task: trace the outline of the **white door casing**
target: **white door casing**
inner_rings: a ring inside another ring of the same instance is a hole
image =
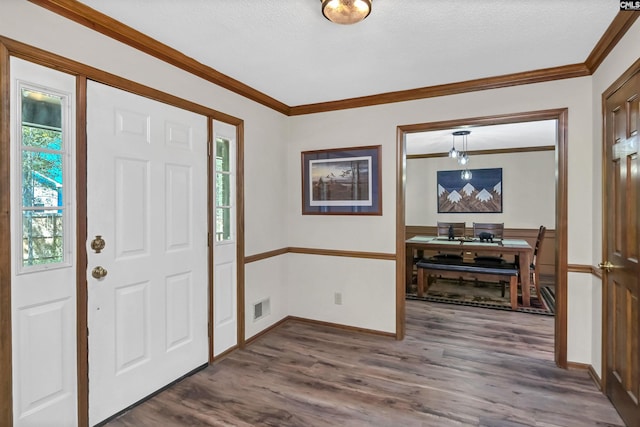
[[[12,348],[13,418],[15,426],[77,426],[76,299],[75,194],[75,78],[67,74],[11,57],[10,67],[11,81],[11,219],[12,277],[11,281],[12,309]],[[30,146],[25,152],[23,145],[27,138],[22,136],[22,124],[25,120],[37,124],[32,129],[60,131],[60,143]],[[59,246],[53,261],[43,261],[50,253],[47,248],[33,251],[31,244],[23,241],[23,231],[35,237],[26,240],[38,245],[44,242],[47,247]],[[42,126],[47,114],[52,101],[57,105],[55,114],[61,115],[60,126]],[[21,107],[28,97],[43,110],[33,116]],[[36,184],[31,187],[32,202],[25,202],[22,185],[27,179]],[[22,173],[23,157],[36,156],[39,160],[24,167],[32,171],[26,179]],[[58,235],[61,240],[52,244]],[[36,261],[22,261],[25,257]]]
[[[207,317],[208,313],[207,238],[207,118],[199,115],[94,82],[87,82],[87,183],[89,374],[89,419],[91,426],[113,415],[208,361]],[[99,254],[90,248],[91,242],[98,234],[106,242]],[[106,270],[106,276],[94,279],[92,272],[98,265]]]
[[[213,121],[214,144],[214,175],[214,218],[215,223],[213,260],[214,278],[213,319],[214,317],[213,346],[214,356],[217,356],[238,344],[237,291],[237,254],[236,199],[236,164],[237,154],[236,127],[225,123]]]

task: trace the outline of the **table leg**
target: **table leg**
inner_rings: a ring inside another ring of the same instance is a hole
[[[521,283],[522,291],[522,299],[524,307],[529,307],[530,305],[530,251],[526,250],[519,253],[519,266]]]
[[[417,272],[417,296],[421,298],[424,297],[425,283],[424,284],[426,275],[423,270],[419,268]]]
[[[413,274],[413,247],[409,245],[406,245],[405,252],[406,250],[405,283],[406,292],[409,292],[411,290],[411,286]]]

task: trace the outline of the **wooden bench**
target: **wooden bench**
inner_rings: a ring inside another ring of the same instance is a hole
[[[417,289],[417,297],[423,297],[428,288],[436,277],[442,277],[467,280],[475,280],[479,278],[489,281],[497,281],[504,282],[506,278],[509,278],[510,293],[510,302],[512,310],[517,310],[517,294],[518,270],[513,264],[491,265],[476,263],[445,262],[436,260],[422,260],[417,263],[417,274],[418,278]]]

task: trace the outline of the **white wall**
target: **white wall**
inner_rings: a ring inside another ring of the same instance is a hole
[[[622,75],[634,62],[640,58],[640,20],[637,20],[616,47],[607,57],[592,76],[593,109],[592,114],[593,139],[592,148],[593,161],[592,165],[593,171],[592,179],[593,183],[593,237],[594,241],[591,264],[596,265],[603,260],[602,247],[602,148],[603,128],[602,105],[602,95],[616,79]],[[591,357],[591,363],[598,375],[602,375],[602,328],[602,281],[594,277],[591,284],[593,323]]]
[[[504,222],[506,228],[531,228],[536,229],[543,224],[550,229],[555,229],[555,151],[549,151],[478,155],[471,155],[470,169],[502,168],[502,181],[503,213],[468,214],[462,213],[437,213],[437,171],[460,169],[456,161],[447,157],[407,159],[405,207],[406,211],[406,225],[436,226],[437,221],[465,221],[470,228],[474,222]]]
[[[286,129],[287,117],[270,109],[210,83],[48,11],[24,0],[2,0],[0,16],[0,35],[37,47],[208,107],[245,120],[245,254],[250,255],[287,246],[285,227],[287,193],[279,190],[286,187],[287,173]],[[277,265],[265,273],[263,264],[251,263],[246,266],[246,305],[245,309],[247,325],[252,324],[252,310],[251,301],[258,299],[263,295],[270,295],[272,302],[271,316],[263,321],[262,326],[268,326],[286,316],[286,282]],[[247,332],[255,333],[255,328],[248,327]],[[265,276],[276,279],[264,280]],[[220,58],[230,61],[234,58]]]
[[[395,167],[396,127],[402,125],[560,108],[569,108],[568,130],[569,220],[568,238],[569,264],[592,264],[592,182],[590,166],[592,162],[592,110],[591,77],[555,81],[354,109],[292,117],[289,151],[288,191],[290,195],[288,206],[288,228],[290,246],[364,251],[395,252]],[[382,217],[301,216],[300,152],[306,150],[378,144],[383,146],[383,193],[384,209]],[[347,309],[336,315],[332,301],[319,301],[313,297],[317,283],[304,277],[322,276],[333,267],[323,263],[322,269],[305,264],[289,266],[289,285],[292,292],[299,296],[295,302],[300,313],[331,313],[331,321],[352,325],[362,325],[369,314],[369,306],[384,306],[385,301],[373,300],[390,294],[396,283],[389,278],[394,267],[385,261],[374,261],[382,264],[388,269],[385,273],[366,281],[370,287],[384,291],[368,296],[367,305],[358,300],[343,302]],[[570,341],[569,353],[577,360],[591,360],[591,344]],[[577,306],[591,305],[581,292],[572,292],[574,277],[570,277],[568,298]],[[590,313],[575,311],[570,328],[581,328],[590,322]],[[383,322],[391,325],[396,309],[380,311],[379,315],[388,317]],[[364,278],[355,278],[359,283],[349,285],[361,288],[367,286]],[[385,302],[394,305],[394,299]],[[579,280],[575,286],[584,285]]]

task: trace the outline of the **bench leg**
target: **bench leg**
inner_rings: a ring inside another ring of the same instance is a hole
[[[510,298],[511,306],[512,310],[517,310],[518,306],[517,301],[518,301],[517,296],[517,276],[512,276],[510,280]]]

